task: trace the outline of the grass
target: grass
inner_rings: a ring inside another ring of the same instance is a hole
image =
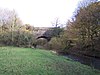
[[[0,75],[100,75],[100,71],[98,70],[93,69],[90,67],[82,64],[78,62],[72,61],[71,59],[63,57],[64,56],[58,56],[54,54],[50,51],[43,50],[37,49],[26,48],[10,47],[0,47]]]

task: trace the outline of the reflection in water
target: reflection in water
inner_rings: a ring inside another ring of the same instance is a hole
[[[75,61],[77,61],[83,64],[88,65],[96,69],[99,69],[100,71],[100,59],[98,59],[91,57],[78,56],[72,55],[65,55],[68,57],[74,60]]]

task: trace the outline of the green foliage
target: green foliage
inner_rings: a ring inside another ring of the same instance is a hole
[[[41,39],[37,39],[36,44],[39,45],[44,46],[47,42],[47,40],[43,38],[39,38]]]
[[[63,28],[57,27],[53,27],[55,28],[51,28],[44,33],[43,35],[49,37],[59,37],[59,35],[65,30]]]
[[[35,41],[34,42],[35,39],[33,35],[34,34],[28,33],[30,32],[20,31],[13,31],[13,35],[14,34],[12,38],[12,32],[7,32],[2,34],[4,35],[0,36],[0,43],[5,45],[16,46],[30,47],[32,46]],[[13,37],[13,41],[12,39]]]
[[[61,46],[62,46],[60,39],[56,37],[54,37],[54,39],[53,37],[49,43],[51,47],[51,49],[56,50],[61,50]]]
[[[77,52],[79,51],[83,53],[84,55],[84,53],[88,55],[95,56],[97,55],[98,57],[97,53],[100,53],[100,47],[98,45],[100,41],[99,39],[100,35],[100,22],[99,24],[100,20],[100,2],[95,2],[88,4],[85,3],[87,2],[86,1],[82,4],[87,6],[80,6],[82,7],[78,8],[77,13],[75,13],[75,15],[74,20],[73,18],[70,22],[69,20],[66,30],[64,34],[69,37],[67,38],[70,39],[73,43],[74,48],[71,48],[77,50]],[[98,40],[98,44],[97,42]]]
[[[69,40],[67,36],[63,33],[58,36],[60,37],[53,37],[49,43],[47,44],[49,44],[51,49],[54,50],[58,51],[59,52],[67,52],[69,48],[70,49],[72,46],[71,42],[72,44],[71,40]]]
[[[55,27],[51,29],[52,31],[52,35],[50,36],[55,37],[59,37],[60,34],[64,31],[63,28],[57,27]]]
[[[0,21],[0,45],[5,45],[9,46],[7,45],[14,46],[20,46],[27,47],[31,47],[35,41],[35,39],[33,35],[33,30],[34,28],[28,24],[24,25],[22,23],[16,12],[13,10],[13,11],[6,9],[2,10],[0,10],[1,11],[0,14],[0,18],[1,16]]]
[[[85,0],[83,3],[83,7],[82,5],[79,9],[78,7],[77,13],[73,14],[75,15],[74,18],[75,19],[73,19],[69,21],[68,20],[67,26],[65,30],[60,29],[59,27],[55,27],[53,30],[53,32],[52,36],[54,36],[51,40],[47,45],[48,48],[51,49],[59,51],[63,51],[65,52],[72,51],[77,53],[77,52],[92,56],[96,56],[100,57],[100,55],[98,55],[100,52],[99,41],[100,43],[100,2],[96,2],[96,0],[92,0],[94,1],[88,4],[87,3]]]
[[[100,71],[93,69],[90,67],[82,64],[78,62],[75,62],[70,59],[66,57],[60,56],[58,56],[54,54],[50,51],[43,50],[39,49],[21,48],[15,47],[0,47],[0,75],[99,75],[100,73]]]

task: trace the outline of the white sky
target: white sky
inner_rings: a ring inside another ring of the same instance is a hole
[[[36,27],[45,27],[52,26],[52,23],[50,22],[53,22],[55,18],[60,18],[58,19],[62,22],[60,23],[65,23],[72,15],[72,14],[74,11],[79,0],[0,0],[0,7],[3,8],[15,9],[17,12],[19,16],[25,25],[26,24],[30,24]]]

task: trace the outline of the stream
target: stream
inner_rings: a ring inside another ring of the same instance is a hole
[[[92,68],[99,69],[100,71],[100,59],[91,57],[83,56],[79,56],[73,55],[67,54],[69,55],[64,55],[69,58],[70,58],[75,61],[77,61],[81,63],[92,67]]]

